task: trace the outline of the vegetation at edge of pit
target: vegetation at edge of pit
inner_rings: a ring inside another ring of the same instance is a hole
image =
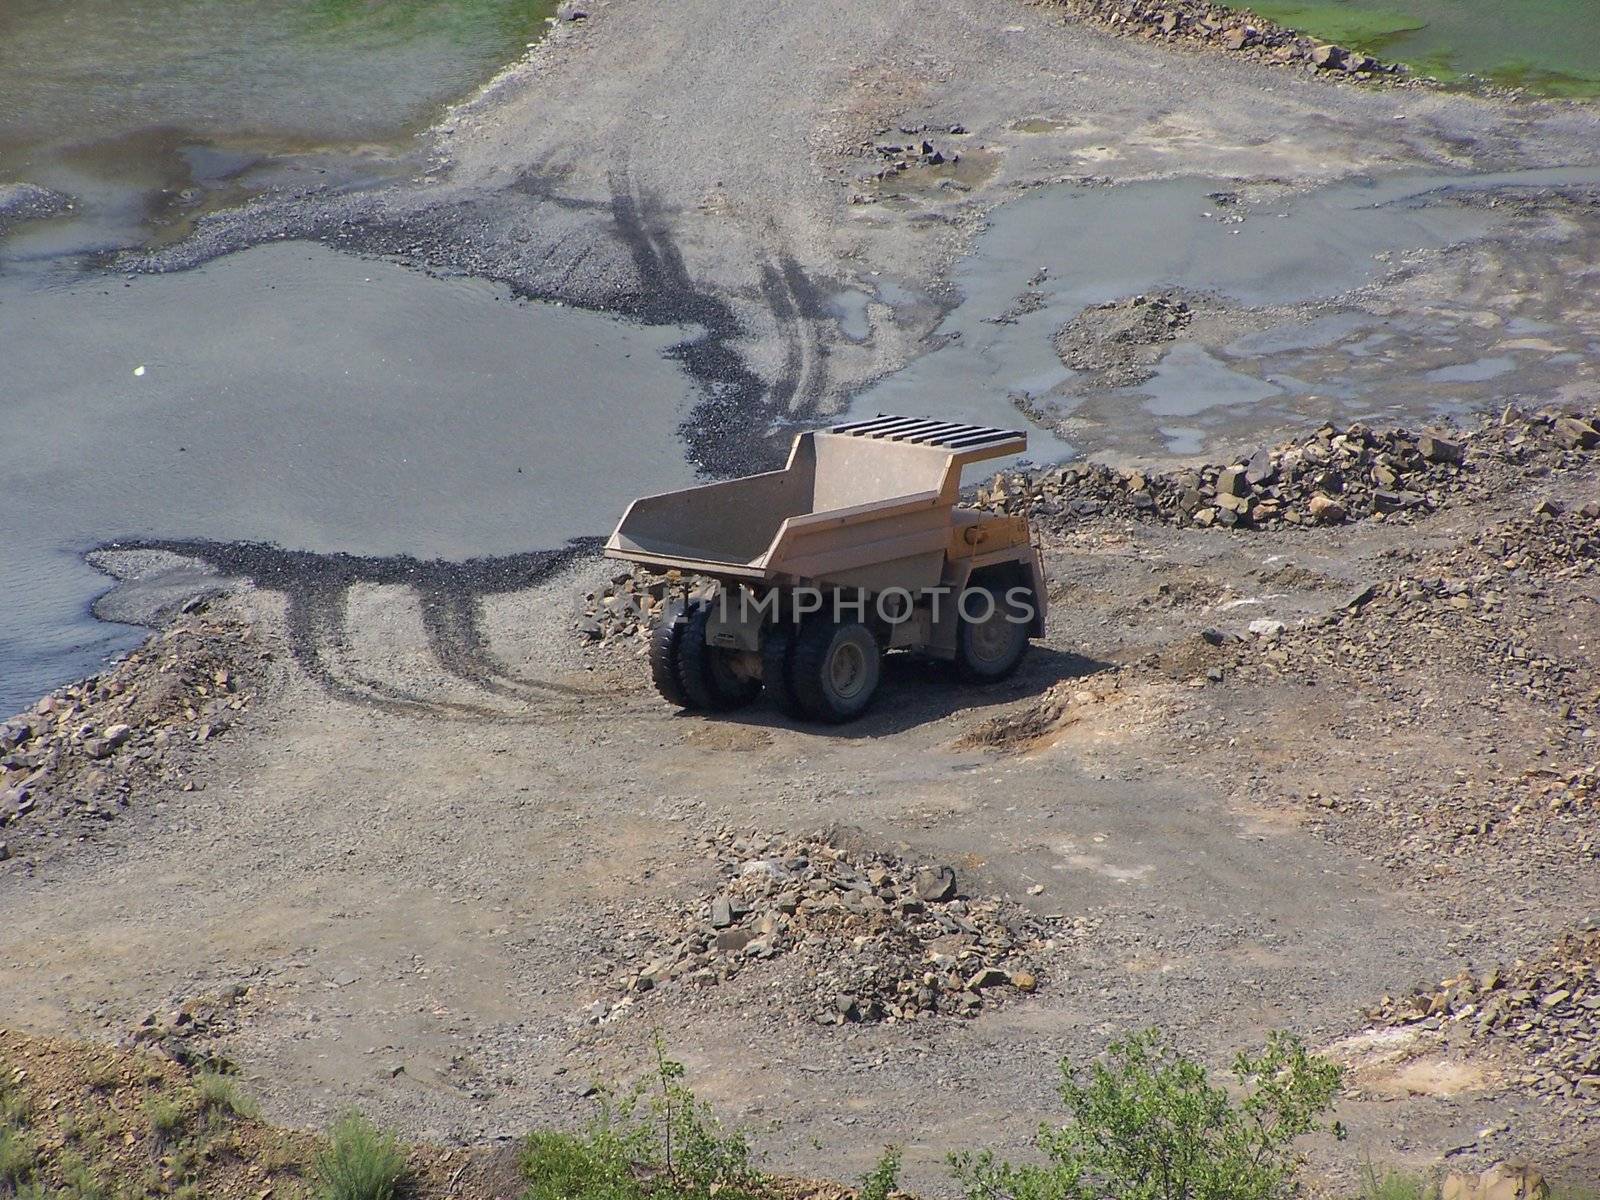
[[[1427,27],[1425,20],[1401,9],[1363,9],[1342,4],[1296,0],[1237,0],[1226,7],[1250,13],[1306,35],[1371,54],[1384,54],[1398,37]],[[1469,86],[1480,83],[1523,88],[1545,96],[1574,99],[1600,98],[1600,77],[1585,77],[1514,59],[1471,72],[1459,67],[1449,52],[1404,54],[1403,61],[1414,75],[1432,78],[1443,84]]]
[[[627,1092],[601,1089],[598,1114],[582,1134],[538,1132],[526,1138],[520,1165],[528,1186],[524,1200],[644,1200],[649,1197],[695,1200],[760,1200],[771,1192],[767,1178],[752,1166],[748,1138],[742,1131],[727,1129],[705,1102],[699,1100],[684,1082],[685,1067],[668,1057],[659,1032],[655,1040],[655,1070]]]
[[[393,1135],[379,1129],[360,1113],[350,1113],[333,1126],[326,1148],[316,1158],[313,1170],[317,1185],[316,1200],[392,1200],[406,1174],[406,1156]]]
[[[394,1200],[407,1176],[407,1157],[395,1138],[354,1113],[333,1125],[321,1150],[312,1156],[303,1138],[256,1122],[259,1106],[243,1092],[235,1075],[209,1067],[176,1084],[152,1067],[140,1076],[100,1060],[82,1065],[76,1080],[90,1104],[57,1104],[33,1113],[9,1068],[0,1069],[0,1200],[140,1200],[158,1195],[176,1200],[203,1200],[214,1193],[216,1178],[210,1173],[217,1164],[249,1163],[275,1184],[275,1194],[326,1200]]]
[[[1263,1052],[1236,1057],[1231,1088],[1212,1084],[1205,1068],[1149,1030],[1111,1044],[1104,1059],[1082,1072],[1063,1060],[1061,1094],[1072,1121],[1042,1129],[1037,1142],[1047,1162],[1014,1166],[985,1151],[952,1154],[949,1165],[970,1200],[1284,1200],[1294,1194],[1301,1161],[1293,1143],[1317,1129],[1343,1130],[1323,1119],[1340,1090],[1341,1068],[1307,1052],[1298,1038],[1274,1033]],[[529,1200],[756,1200],[771,1193],[769,1182],[750,1165],[750,1148],[742,1133],[728,1131],[683,1082],[684,1068],[667,1057],[658,1035],[656,1074],[624,1094],[603,1090],[598,1116],[582,1134],[535,1133],[525,1141],[521,1163]],[[899,1188],[900,1150],[891,1146],[863,1182],[858,1200],[887,1200]]]
[[[1203,1065],[1175,1050],[1154,1030],[1112,1042],[1105,1058],[1081,1072],[1064,1060],[1060,1093],[1072,1120],[1062,1127],[1044,1126],[1036,1141],[1047,1162],[1016,1166],[987,1152],[953,1154],[949,1161],[969,1200],[1282,1200],[1295,1194],[1301,1159],[1293,1144],[1303,1135],[1326,1127],[1342,1137],[1342,1127],[1322,1121],[1340,1089],[1342,1069],[1308,1052],[1298,1039],[1276,1032],[1260,1054],[1241,1053],[1234,1060],[1232,1089],[1212,1084]]]

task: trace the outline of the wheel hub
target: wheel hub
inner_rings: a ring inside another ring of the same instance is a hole
[[[829,662],[828,676],[830,688],[840,699],[851,699],[862,689],[867,675],[865,657],[860,646],[851,641],[844,641],[835,646]]]

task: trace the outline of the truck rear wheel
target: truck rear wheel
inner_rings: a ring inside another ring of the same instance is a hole
[[[859,717],[870,705],[880,680],[881,653],[878,641],[869,628],[860,622],[837,623],[818,620],[801,625],[793,651],[791,676],[794,692],[808,718],[829,723],[841,723]]]
[[[966,603],[976,609],[973,615],[982,619],[970,620],[963,614],[957,628],[955,665],[958,674],[964,681],[976,683],[996,682],[1014,673],[1029,646],[1029,627],[1022,611],[1008,600],[1005,590],[997,586],[973,590],[987,592],[992,600],[985,617],[983,604]]]
[[[777,624],[767,628],[763,633],[761,646],[764,687],[779,710],[791,718],[804,719],[807,713],[795,691],[793,677],[793,658],[797,629],[793,624]]]
[[[649,661],[652,681],[658,691],[669,703],[681,708],[690,707],[690,702],[679,680],[679,662],[681,643],[688,616],[683,605],[675,602],[666,609],[652,634],[649,645]]]
[[[712,711],[723,711],[745,706],[754,701],[763,686],[760,679],[741,674],[734,669],[734,651],[708,644],[706,636],[712,606],[701,601],[689,610],[679,644],[677,658],[677,676],[683,694],[689,702],[688,707]]]

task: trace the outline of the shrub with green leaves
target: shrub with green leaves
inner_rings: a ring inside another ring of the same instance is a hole
[[[406,1171],[406,1156],[392,1134],[380,1130],[361,1114],[351,1112],[330,1129],[329,1145],[317,1155],[313,1165],[317,1200],[392,1200]]]
[[[899,1147],[891,1145],[886,1147],[874,1167],[863,1180],[856,1200],[886,1200],[898,1190],[901,1161],[901,1152]]]
[[[685,1066],[669,1058],[659,1033],[655,1041],[655,1072],[624,1094],[602,1089],[599,1113],[582,1135],[535,1133],[525,1142],[520,1166],[529,1186],[525,1200],[642,1200],[648,1196],[683,1200],[758,1200],[768,1191],[764,1177],[751,1165],[749,1141],[741,1131],[728,1129],[685,1083]]]
[[[1233,1063],[1233,1089],[1212,1084],[1203,1065],[1171,1048],[1155,1030],[1113,1042],[1105,1058],[1082,1073],[1063,1060],[1061,1096],[1072,1119],[1065,1127],[1043,1127],[1037,1141],[1048,1165],[1011,1165],[988,1152],[951,1155],[951,1165],[969,1200],[1280,1200],[1293,1194],[1300,1157],[1292,1146],[1299,1137],[1320,1127],[1339,1090],[1342,1069],[1307,1052],[1298,1038],[1274,1033],[1260,1055],[1240,1054]]]

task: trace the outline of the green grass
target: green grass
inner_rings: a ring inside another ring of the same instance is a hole
[[[145,1116],[156,1139],[164,1145],[171,1142],[183,1132],[188,1123],[189,1113],[180,1100],[158,1095],[153,1095],[146,1098],[142,1107]]]
[[[1386,1168],[1381,1175],[1369,1160],[1363,1167],[1359,1200],[1439,1200],[1440,1186],[1437,1182],[1424,1177]]]
[[[235,1079],[220,1072],[208,1070],[200,1073],[195,1080],[201,1116],[213,1126],[233,1117],[254,1117],[260,1114],[258,1106],[250,1099],[242,1094]]]
[[[0,1125],[0,1195],[9,1190],[17,1190],[32,1174],[35,1161],[35,1151],[31,1141],[23,1129],[13,1125]]]
[[[317,1200],[393,1200],[406,1170],[406,1156],[392,1134],[379,1130],[366,1117],[353,1113],[341,1119],[330,1131],[329,1145],[317,1157],[313,1166]]]

